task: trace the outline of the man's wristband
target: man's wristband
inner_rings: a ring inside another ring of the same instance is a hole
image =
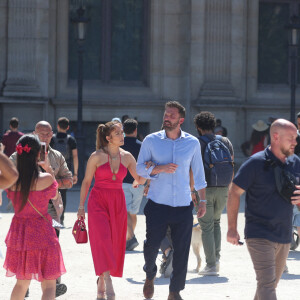
[[[73,176],[79,176],[77,174],[73,174]]]
[[[203,203],[207,203],[207,200],[202,199],[198,201],[201,203],[202,201]]]

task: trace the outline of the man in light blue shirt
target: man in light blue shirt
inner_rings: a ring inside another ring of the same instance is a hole
[[[146,240],[144,244],[144,251],[146,279],[143,290],[145,298],[152,298],[154,293],[154,279],[157,271],[156,260],[161,241],[165,237],[168,225],[171,229],[171,236],[173,243],[174,252],[173,261],[173,272],[171,276],[168,300],[178,300],[182,299],[179,292],[184,289],[186,276],[193,221],[193,214],[192,216],[193,205],[191,197],[190,182],[190,170],[192,171],[194,179],[194,186],[198,193],[200,200],[199,209],[197,213],[199,219],[205,214],[206,210],[205,190],[206,184],[201,153],[199,142],[197,138],[181,130],[180,126],[184,122],[185,112],[185,108],[179,103],[175,101],[166,102],[163,120],[163,126],[164,130],[148,135],[143,142],[139,155],[137,163],[137,173],[141,176],[151,180],[150,188],[147,196],[148,200],[144,210],[146,218]]]

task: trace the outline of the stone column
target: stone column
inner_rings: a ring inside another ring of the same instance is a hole
[[[200,92],[200,96],[211,96],[234,97],[233,90],[231,83],[231,67],[232,19],[232,0],[206,0],[205,5],[205,18],[204,53],[204,73],[203,84]]]
[[[7,78],[3,93],[4,96],[40,96],[36,73],[36,61],[37,17],[37,0],[8,0],[8,49]]]

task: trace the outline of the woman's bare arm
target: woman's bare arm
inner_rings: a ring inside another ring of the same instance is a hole
[[[10,159],[4,154],[0,152],[0,189],[4,189],[8,188],[14,184],[17,180],[19,175],[17,170],[16,168]]]

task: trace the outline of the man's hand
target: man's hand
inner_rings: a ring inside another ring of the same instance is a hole
[[[43,161],[38,161],[38,165],[42,168],[47,172],[48,172],[51,167],[50,162],[48,156],[48,152],[45,152],[45,160]]]
[[[146,184],[144,188],[143,196],[147,197],[149,190],[150,185],[148,184]]]
[[[76,175],[74,174],[72,178],[73,182],[73,186],[74,185],[78,182],[78,175]]]
[[[156,165],[153,169],[151,173],[152,176],[161,173],[171,173],[169,174],[175,173],[176,169],[177,169],[178,165],[173,163],[168,163],[170,164],[160,165]],[[149,163],[148,161],[147,163]]]
[[[235,245],[240,245],[239,243],[240,237],[238,231],[235,229],[229,229],[227,233],[227,241],[232,244]]]
[[[290,202],[294,205],[300,204],[300,185],[298,185],[294,186],[298,189],[294,191],[294,196],[292,197],[291,198],[292,201]]]
[[[156,164],[155,163],[151,161],[148,161],[144,163],[146,166],[146,170],[148,170],[151,166],[155,166]]]
[[[205,215],[206,211],[206,204],[205,202],[201,202],[200,201],[198,210],[197,214],[197,218],[201,218]]]
[[[191,195],[191,197],[195,208],[197,205],[197,198],[196,194],[192,192]]]

